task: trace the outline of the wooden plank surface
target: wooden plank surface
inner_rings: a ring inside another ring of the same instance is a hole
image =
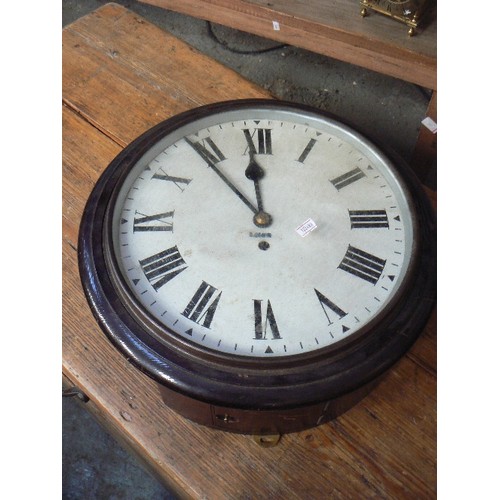
[[[421,338],[371,395],[335,421],[315,429],[284,436],[275,448],[261,448],[249,436],[235,435],[202,427],[177,415],[162,403],[155,383],[136,369],[111,346],[93,318],[82,291],[77,268],[77,232],[85,201],[98,177],[117,153],[131,140],[156,123],[178,112],[201,104],[233,98],[268,97],[264,91],[118,5],[108,4],[65,28],[63,34],[63,259],[63,375],[90,397],[86,406],[119,440],[136,453],[161,480],[181,496],[188,498],[368,498],[434,498],[436,494],[436,322],[433,316]]]
[[[162,0],[141,0],[142,2],[214,22],[274,40],[296,46],[432,89],[437,89],[436,71],[437,67],[437,19],[435,9],[431,8],[426,25],[413,37],[408,37],[406,26],[385,16],[372,13],[364,19],[360,14],[360,6],[358,0],[261,0]],[[276,29],[275,21],[279,23],[279,30]]]

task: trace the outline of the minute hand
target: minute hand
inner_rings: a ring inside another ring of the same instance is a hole
[[[211,154],[199,143],[193,142],[186,137],[185,139],[188,144],[199,154],[208,165],[223,181],[254,214],[258,214],[258,210],[236,187],[219,169],[216,165],[214,161],[210,158]]]

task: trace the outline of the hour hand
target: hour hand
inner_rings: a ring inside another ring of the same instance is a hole
[[[245,171],[245,176],[249,179],[255,182],[260,180],[260,179],[264,177],[265,173],[263,169],[259,166],[255,159],[253,155],[251,155],[251,159],[249,164]]]
[[[272,219],[271,215],[264,211],[259,181],[264,177],[265,173],[261,166],[255,160],[254,154],[250,153],[250,161],[245,171],[245,175],[248,179],[253,181],[255,189],[257,202],[257,207],[258,211],[254,214],[253,220],[254,224],[259,227],[268,227],[272,224]]]

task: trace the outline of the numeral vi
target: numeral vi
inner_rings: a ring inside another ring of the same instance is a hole
[[[264,317],[262,307],[262,300],[254,300],[255,335],[255,340],[266,340],[268,326],[273,339],[281,339],[280,333],[278,327],[272,308],[270,301],[268,299],[265,315],[265,320]]]

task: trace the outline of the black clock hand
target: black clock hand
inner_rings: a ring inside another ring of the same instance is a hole
[[[263,211],[263,207],[261,195],[260,190],[259,180],[264,176],[264,170],[257,164],[252,155],[252,157],[248,166],[245,171],[245,176],[254,182],[258,207],[258,211]]]
[[[218,168],[215,163],[210,157],[207,153],[205,149],[199,143],[195,143],[191,141],[186,137],[185,138],[186,142],[205,160],[208,165],[223,181],[238,197],[256,216],[260,212],[236,187]]]
[[[254,182],[258,211],[254,216],[253,220],[255,225],[259,227],[267,227],[271,225],[272,219],[271,215],[264,211],[259,181],[265,176],[265,172],[255,160],[254,155],[251,151],[250,154],[250,161],[245,171],[245,176]]]

